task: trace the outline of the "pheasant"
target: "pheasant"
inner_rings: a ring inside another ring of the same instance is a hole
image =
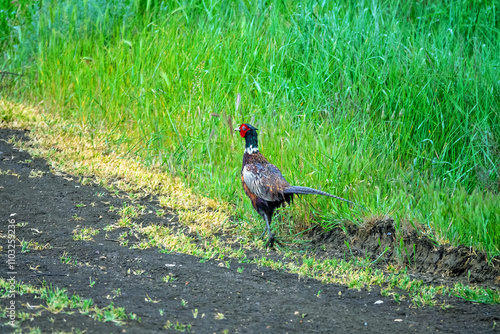
[[[354,204],[353,202],[345,199],[313,188],[298,186],[292,186],[286,181],[281,172],[276,166],[270,163],[259,151],[258,146],[257,129],[249,124],[242,124],[239,128],[234,130],[240,132],[240,136],[245,139],[245,148],[241,173],[241,178],[243,187],[246,194],[250,199],[255,210],[262,216],[266,223],[266,228],[261,236],[264,236],[267,230],[268,236],[268,240],[265,245],[272,248],[276,239],[270,227],[275,209],[281,206],[285,203],[290,204],[294,194],[314,194],[332,197],[347,202]]]

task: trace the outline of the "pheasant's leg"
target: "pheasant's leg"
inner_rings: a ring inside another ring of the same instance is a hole
[[[268,247],[268,245],[271,249],[273,246],[275,241],[275,237],[271,231],[270,222],[270,217],[266,214],[265,213],[264,217],[266,224],[268,235],[269,236],[268,241],[267,241],[265,246]],[[265,232],[266,231],[264,231],[263,236]]]
[[[266,234],[270,233],[271,229],[270,231],[270,224],[268,223],[266,223],[266,226],[263,231],[260,237],[262,240]],[[262,216],[265,217],[265,215]],[[266,218],[263,219],[266,220]]]
[[[271,216],[265,211],[263,210],[259,210],[258,212],[265,221],[266,222],[266,226],[260,237],[261,238],[263,238],[264,237],[266,233],[271,234],[272,234],[271,231],[270,225],[272,218],[272,213]]]

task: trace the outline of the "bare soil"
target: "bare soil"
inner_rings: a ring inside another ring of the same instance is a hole
[[[414,276],[422,279],[427,282],[439,284],[459,282],[466,284],[474,283],[478,285],[496,288],[500,288],[500,258],[488,259],[485,253],[463,246],[439,245],[410,226],[402,228],[399,236],[395,228],[393,219],[389,217],[384,217],[373,221],[361,227],[347,222],[345,231],[339,228],[328,231],[324,231],[320,226],[313,228],[309,236],[318,256],[325,257],[357,256],[368,257],[382,267],[390,263],[404,264],[408,267]],[[399,246],[402,239],[404,247]],[[378,256],[383,253],[382,257]]]
[[[100,322],[78,312],[56,314],[45,311],[33,321],[21,321],[18,326],[26,331],[37,326],[44,334],[57,331],[99,333],[150,333],[165,330],[166,321],[190,325],[190,333],[286,333],[422,333],[433,332],[456,333],[500,333],[500,306],[477,304],[452,297],[445,298],[450,308],[413,307],[406,301],[397,304],[391,297],[381,297],[379,287],[360,291],[333,284],[324,284],[312,279],[299,279],[297,275],[245,263],[234,263],[228,268],[215,261],[204,262],[196,257],[179,253],[159,253],[157,249],[131,249],[116,242],[118,232],[103,233],[103,227],[120,219],[115,211],[109,211],[110,205],[121,207],[131,201],[122,194],[112,193],[96,184],[82,185],[76,177],[52,170],[43,159],[32,157],[5,142],[14,135],[29,140],[27,131],[0,129],[0,172],[9,170],[20,176],[0,173],[0,233],[6,237],[8,218],[21,224],[15,230],[17,240],[32,240],[41,245],[49,243],[52,248],[21,253],[21,248],[16,249],[16,281],[39,286],[45,284],[67,289],[69,295],[76,294],[83,298],[92,298],[97,306],[106,307],[111,302],[140,317],[140,321],[129,319],[122,327],[108,322]],[[496,287],[498,274],[497,267],[485,264],[483,257],[463,248],[452,252],[449,247],[438,246],[410,231],[404,238],[412,238],[416,245],[414,271],[430,281],[470,279]],[[385,220],[361,230],[354,227],[350,234],[351,251],[378,254],[395,241],[390,220]],[[327,233],[316,231],[311,243],[318,248],[318,256],[344,256],[346,235],[338,229]],[[159,209],[158,200],[152,197],[139,201],[152,209],[143,221],[152,224],[176,224],[175,212],[157,218],[153,209]],[[73,241],[73,229],[84,226],[102,230],[89,241]],[[25,294],[14,297],[19,311],[34,312],[28,306],[38,306],[42,301]],[[7,277],[7,239],[1,239],[0,270],[2,277]],[[7,324],[8,319],[1,317],[0,332],[8,333],[15,330]],[[65,264],[60,261],[63,254],[84,265]],[[4,298],[0,300],[0,311],[7,307],[10,299]],[[164,275],[170,275],[176,279],[169,283],[162,282]],[[32,171],[45,172],[40,177],[33,177]],[[130,236],[132,243],[144,236]],[[386,261],[391,261],[396,254],[388,254]],[[192,312],[197,309],[197,318]]]

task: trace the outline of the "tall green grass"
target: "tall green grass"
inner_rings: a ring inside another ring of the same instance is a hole
[[[472,1],[411,2],[390,0],[350,2],[270,1],[157,1],[107,2],[91,1],[42,1],[38,9],[30,11],[30,23],[20,27],[4,54],[4,66],[28,72],[29,95],[22,89],[17,92],[66,117],[108,134],[110,149],[124,147],[147,164],[160,164],[167,170],[180,176],[198,192],[234,203],[238,217],[254,221],[257,230],[262,225],[242,191],[239,176],[244,142],[231,129],[252,119],[260,131],[260,150],[281,169],[289,183],[319,188],[363,204],[374,215],[392,215],[400,225],[412,224],[439,241],[474,246],[496,256],[500,247],[500,164],[499,66],[500,12],[496,1]],[[309,197],[287,211],[276,224],[283,232],[294,234],[310,227],[314,220],[328,228],[345,219],[357,219],[366,213],[327,198]],[[234,105],[238,93],[242,95],[239,109]]]

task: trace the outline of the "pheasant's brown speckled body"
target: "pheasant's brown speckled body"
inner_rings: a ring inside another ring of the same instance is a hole
[[[240,132],[241,137],[245,138],[246,145],[241,173],[241,178],[243,187],[246,194],[250,199],[255,210],[263,217],[266,222],[266,228],[269,235],[268,241],[266,245],[273,246],[275,238],[271,231],[270,225],[275,209],[286,203],[290,203],[294,194],[318,194],[333,197],[344,201],[351,202],[342,198],[312,188],[296,186],[291,186],[285,179],[278,168],[272,164],[259,152],[258,148],[257,129],[248,124],[242,124],[236,131]]]
[[[245,152],[243,158],[243,164],[241,172],[241,177],[244,190],[247,195],[250,199],[255,210],[261,215],[265,214],[272,218],[275,209],[281,206],[285,202],[289,203],[293,195],[284,193],[284,190],[291,185],[286,181],[277,167],[269,163],[265,157],[260,152],[250,153]]]

